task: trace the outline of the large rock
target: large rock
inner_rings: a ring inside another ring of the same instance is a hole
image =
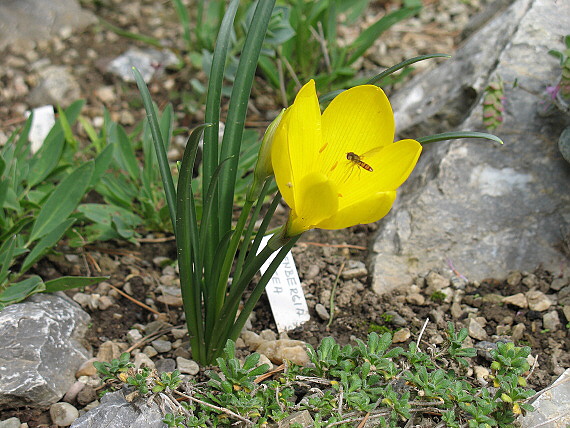
[[[482,130],[482,94],[489,81],[499,76],[504,80],[506,91],[505,123],[495,131],[505,142],[504,146],[478,140],[445,142],[427,146],[416,170],[406,185],[392,215],[383,222],[374,246],[373,267],[373,288],[380,294],[400,285],[411,284],[415,275],[422,275],[433,268],[450,273],[452,268],[474,281],[488,277],[505,277],[510,270],[534,270],[539,264],[556,271],[567,258],[563,251],[563,241],[570,239],[570,168],[557,150],[557,140],[562,131],[570,122],[570,117],[559,112],[544,118],[545,106],[541,94],[546,95],[545,88],[558,82],[561,70],[557,60],[548,55],[549,49],[563,49],[562,39],[570,27],[570,2],[553,2],[549,0],[517,0],[514,4],[469,38],[452,59],[412,81],[409,86],[392,98],[400,135],[413,138],[452,130]]]
[[[0,312],[0,336],[2,340],[0,346],[0,408],[28,406],[46,407],[58,401],[75,381],[75,372],[91,355],[82,344],[91,317],[71,300],[55,295],[39,294],[31,297],[22,303],[11,305]]]
[[[144,398],[139,398],[131,402],[126,400],[125,395],[129,390],[123,390],[115,392],[104,394],[100,405],[86,413],[74,422],[70,428],[98,428],[102,427],[125,428],[162,428],[166,426],[162,421],[165,413],[174,413],[176,410],[165,400],[161,394],[157,395],[153,400],[148,400]]]
[[[76,0],[1,0],[0,5],[0,50],[12,43],[18,43],[39,40],[54,36],[63,28],[81,28],[96,21],[94,15],[82,9]]]

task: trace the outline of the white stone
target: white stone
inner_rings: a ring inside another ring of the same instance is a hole
[[[64,427],[72,424],[79,416],[79,411],[75,407],[68,403],[64,402],[60,402],[53,404],[50,408],[50,416],[52,421],[55,425]]]

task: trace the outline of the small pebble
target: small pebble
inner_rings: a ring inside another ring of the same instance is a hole
[[[132,329],[128,331],[126,337],[127,341],[132,344],[137,342],[141,340],[143,336],[142,335],[139,330],[135,329]]]
[[[469,319],[469,324],[468,328],[469,332],[469,336],[477,340],[484,340],[488,337],[486,332],[483,327],[479,321],[473,318]]]
[[[436,272],[432,271],[426,276],[426,281],[427,285],[426,294],[430,295],[436,291],[441,290],[450,286],[450,280],[439,274]]]
[[[184,328],[180,328],[182,329],[173,329],[172,328],[171,333],[175,339],[181,339],[187,336],[188,330]]]
[[[406,297],[406,301],[411,304],[421,306],[425,304],[425,298],[422,294],[418,293],[414,293],[407,296]]]
[[[134,364],[136,369],[143,368],[141,367],[146,367],[151,369],[155,368],[155,364],[148,355],[147,355],[143,352],[139,352],[134,358]]]
[[[326,321],[330,319],[330,317],[329,313],[323,304],[319,303],[318,302],[315,306],[315,310],[317,314],[322,320]]]
[[[151,358],[157,355],[158,353],[155,348],[154,348],[151,346],[145,346],[145,347],[142,352],[148,356],[150,358]]]
[[[395,311],[387,311],[383,314],[390,317],[390,318],[389,322],[394,325],[399,327],[403,327],[407,325],[408,323],[400,314]]]
[[[411,334],[409,328],[402,328],[394,333],[393,338],[393,343],[401,343],[406,341],[410,338]]]
[[[64,427],[70,425],[79,417],[79,413],[77,409],[72,405],[68,403],[64,402],[59,402],[53,404],[50,408],[50,416],[52,421],[55,425]]]
[[[524,294],[522,293],[517,293],[517,294],[510,296],[504,297],[502,301],[503,301],[504,304],[508,304],[521,308],[527,308],[528,306],[528,301]]]
[[[199,371],[200,370],[199,366],[195,361],[188,359],[180,357],[176,357],[176,363],[177,369],[181,372],[179,373],[185,374],[196,375]]]
[[[507,277],[506,281],[508,285],[513,286],[513,287],[519,285],[522,279],[522,276],[520,272],[516,271],[515,272],[511,272]]]
[[[1,421],[0,422],[0,428],[19,428],[21,427],[21,423],[19,419],[15,417],[11,417],[11,418]]]
[[[343,271],[342,275],[343,279],[353,279],[368,276],[368,271],[365,264],[360,261],[350,260],[347,264],[347,268]]]
[[[175,370],[176,368],[176,362],[174,359],[166,358],[164,359],[159,359],[155,362],[155,366],[156,370],[160,373],[165,372],[171,372]]]
[[[172,350],[172,343],[166,340],[158,339],[151,342],[152,345],[158,353],[164,353],[168,352]]]
[[[551,332],[557,331],[561,324],[558,313],[557,311],[553,310],[543,315],[543,327]]]
[[[277,339],[277,335],[274,331],[269,329],[265,329],[259,333],[260,338],[266,341],[273,341]]]
[[[529,308],[532,310],[541,312],[547,310],[552,304],[551,300],[543,293],[537,290],[531,290],[526,293],[526,297],[528,301]]]
[[[511,337],[513,341],[514,342],[518,342],[523,336],[524,332],[526,328],[525,324],[521,323],[519,323],[513,327]]]
[[[93,362],[98,361],[97,358],[92,358],[82,363],[82,364],[77,371],[75,375],[77,379],[81,376],[94,376],[97,372],[96,368],[94,367]]]

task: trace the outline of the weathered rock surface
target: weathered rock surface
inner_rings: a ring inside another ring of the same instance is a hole
[[[567,369],[547,390],[543,392],[535,399],[530,403],[535,407],[535,411],[528,413],[520,419],[521,427],[526,428],[544,427],[551,428],[567,428],[570,423],[570,369]]]
[[[90,13],[82,9],[76,0],[51,0],[47,2],[43,0],[3,0],[0,4],[0,50],[11,43],[24,42],[45,39],[57,34],[64,28],[82,28],[96,21],[95,17]]]
[[[162,428],[165,426],[162,420],[164,415],[160,408],[164,409],[164,413],[174,413],[174,409],[167,402],[163,402],[159,405],[154,400],[136,399],[132,402],[128,402],[125,398],[125,391],[121,390],[116,392],[105,394],[101,400],[101,404],[83,415],[72,424],[70,428],[98,428],[102,427],[125,428]]]
[[[418,167],[404,188],[392,215],[381,222],[373,257],[373,288],[380,294],[398,286],[411,284],[414,277],[436,267],[449,272],[451,267],[472,281],[490,277],[504,278],[512,270],[534,270],[540,263],[547,269],[558,269],[568,257],[560,251],[570,229],[570,168],[557,149],[558,136],[570,122],[570,117],[559,112],[547,117],[542,114],[546,108],[540,95],[560,77],[559,62],[548,55],[548,50],[562,46],[562,39],[570,25],[570,3],[545,0],[517,0],[513,5],[468,39],[454,57],[430,72],[411,81],[409,86],[392,98],[398,128],[402,137],[417,137],[455,130],[482,130],[482,94],[489,81],[500,76],[506,84],[505,123],[495,131],[505,142],[504,146],[478,141],[456,141],[426,146]]]
[[[41,406],[48,406],[58,401],[75,381],[75,372],[92,355],[81,343],[87,330],[90,319],[89,315],[73,302],[57,295],[39,294],[31,297],[22,303],[11,305],[0,312],[0,336],[2,340],[0,347],[0,407]]]

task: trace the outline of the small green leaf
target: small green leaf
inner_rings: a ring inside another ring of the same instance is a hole
[[[30,252],[24,261],[20,270],[20,274],[25,273],[37,260],[43,256],[45,252],[55,245],[69,228],[76,220],[72,218],[70,218],[65,220],[51,230],[44,236],[43,236]]]
[[[89,161],[78,168],[61,181],[42,207],[38,215],[27,242],[30,243],[44,236],[71,214],[81,200],[85,193],[90,182],[93,170],[94,161]]]
[[[80,277],[78,276],[74,277],[66,276],[45,282],[45,292],[52,292],[68,290],[74,288],[86,287],[91,285],[96,284],[109,279],[109,277]]]
[[[10,284],[4,292],[0,294],[0,304],[5,306],[19,302],[31,295],[45,290],[45,285],[39,276],[35,275],[20,282]]]
[[[417,138],[417,140],[420,144],[424,144],[441,141],[447,140],[469,138],[485,139],[493,141],[503,145],[503,141],[495,135],[487,133],[465,131],[467,132],[451,132],[443,133],[425,137]]]

